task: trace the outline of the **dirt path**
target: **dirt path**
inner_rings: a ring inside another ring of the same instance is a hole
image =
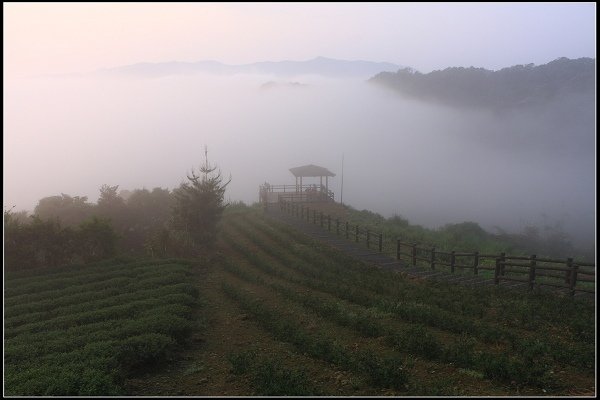
[[[223,272],[214,264],[207,267],[198,267],[196,277],[200,293],[201,304],[195,316],[198,327],[192,334],[189,345],[184,346],[184,350],[174,356],[173,363],[164,367],[128,380],[126,384],[126,392],[131,395],[201,395],[214,395],[231,396],[251,394],[250,383],[243,377],[233,375],[229,373],[231,366],[227,359],[227,353],[244,350],[250,344],[251,338],[261,337],[260,332],[247,320],[245,315],[222,293],[221,285]]]
[[[251,374],[234,375],[231,371],[232,366],[228,358],[228,354],[238,354],[250,349],[257,351],[261,359],[279,359],[290,365],[310,365],[313,383],[316,387],[331,386],[332,375],[342,381],[345,374],[331,369],[325,362],[311,359],[297,352],[293,345],[275,339],[256,324],[226,295],[221,286],[222,282],[232,280],[218,263],[214,262],[208,267],[198,267],[195,276],[199,288],[201,305],[196,312],[195,319],[199,326],[194,330],[188,342],[182,350],[173,356],[173,360],[148,372],[142,373],[127,380],[125,384],[126,395],[139,396],[253,396],[256,390],[253,383]],[[335,389],[327,388],[336,391],[349,389],[340,383]]]

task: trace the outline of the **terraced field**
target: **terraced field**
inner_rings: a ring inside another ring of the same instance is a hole
[[[191,332],[202,329],[191,321],[198,297],[197,287],[189,282],[192,275],[192,263],[180,260],[125,262],[111,261],[84,266],[5,273],[4,310],[4,395],[63,396],[118,395],[124,393],[123,384],[126,378],[135,372],[168,360],[173,351],[182,344]]]
[[[197,284],[204,300],[203,311],[207,326],[204,331],[195,333],[193,343],[180,353],[176,361],[158,370],[139,375],[126,381],[126,392],[133,395],[461,395],[593,395],[595,391],[595,307],[593,303],[541,294],[518,293],[501,287],[470,288],[446,283],[410,279],[394,272],[378,270],[350,258],[254,211],[243,211],[226,215],[220,242],[220,255],[203,273]]]

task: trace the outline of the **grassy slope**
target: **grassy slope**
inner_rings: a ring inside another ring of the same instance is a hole
[[[127,393],[135,395],[423,395],[507,395],[588,394],[594,391],[594,306],[586,302],[504,291],[500,288],[473,289],[408,280],[397,274],[370,269],[252,211],[229,214],[224,221],[220,257],[198,276],[198,287],[203,296],[207,329],[193,334],[194,339],[174,363],[167,364],[159,371],[140,375],[126,382]]]

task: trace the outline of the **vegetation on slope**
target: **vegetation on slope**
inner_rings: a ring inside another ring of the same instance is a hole
[[[188,375],[167,372],[146,378],[144,385],[152,385],[152,392],[131,390],[131,394],[170,393],[173,385],[184,395],[293,395],[523,395],[568,394],[594,385],[594,305],[589,302],[491,287],[469,288],[451,284],[413,281],[389,271],[373,269],[303,235],[286,225],[274,222],[257,211],[239,207],[227,213],[220,242],[221,258],[206,278],[211,287],[205,291],[214,307],[215,338],[209,331],[205,337],[206,347],[197,349],[194,358],[206,368]],[[286,388],[286,378],[295,384]]]
[[[370,79],[371,82],[389,87],[405,95],[422,100],[439,102],[453,106],[464,107],[484,107],[494,109],[503,109],[546,106],[550,102],[570,95],[583,95],[589,102],[588,106],[593,108],[594,100],[595,74],[595,59],[581,58],[572,60],[563,57],[543,65],[518,65],[495,71],[472,67],[468,68],[460,67],[448,68],[424,74],[409,68],[400,69],[396,73],[382,72]]]
[[[528,255],[535,254],[541,257],[567,258],[572,257],[578,261],[593,262],[596,253],[575,248],[568,235],[559,224],[549,225],[542,227],[528,226],[518,233],[510,233],[500,230],[496,233],[488,232],[475,222],[465,222],[454,224],[447,224],[437,229],[430,229],[416,224],[412,224],[404,217],[397,215],[387,218],[377,213],[367,210],[358,210],[350,206],[335,205],[321,206],[317,204],[311,204],[310,209],[338,219],[343,222],[348,221],[352,230],[357,224],[362,229],[368,229],[376,233],[383,233],[386,242],[384,246],[385,250],[391,254],[396,254],[395,240],[399,238],[408,243],[415,243],[428,248],[434,247],[441,251],[454,251],[464,252],[477,251],[488,254],[499,254],[503,252],[513,255]],[[346,229],[342,224],[341,230]]]
[[[138,261],[126,262],[115,260],[85,266],[49,269],[36,269],[5,274],[4,358],[6,394],[23,396],[67,396],[116,395],[123,394],[122,382],[133,372],[167,360],[174,349],[183,342],[192,330],[199,328],[190,321],[192,310],[197,301],[198,289],[188,281],[191,274],[191,263],[182,260]]]

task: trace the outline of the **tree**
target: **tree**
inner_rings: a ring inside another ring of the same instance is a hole
[[[173,197],[169,190],[156,187],[151,192],[146,189],[137,189],[132,192],[126,202],[129,215],[129,227],[123,235],[122,241],[123,247],[130,250],[143,248],[144,244],[155,234],[167,228],[172,215]],[[151,251],[150,254],[157,254]]]
[[[106,185],[108,184],[103,184],[100,189],[100,194],[98,202],[98,207],[109,207],[115,204],[124,204],[124,199],[119,196],[117,192],[119,185],[114,186]]]
[[[227,185],[231,182],[231,176],[225,184],[217,166],[211,166],[208,161],[207,152],[205,147],[205,163],[200,169],[200,175],[193,170],[187,176],[189,182],[182,183],[179,188],[174,191],[175,200],[172,223],[174,228],[184,232],[188,242],[192,247],[203,246],[211,246],[215,241],[219,222],[223,212],[227,205],[224,201],[224,195]]]
[[[99,190],[100,194],[95,211],[95,216],[108,220],[115,231],[119,236],[124,237],[127,233],[127,231],[131,225],[131,217],[124,199],[119,196],[117,192],[119,185],[111,186],[104,183]],[[126,248],[120,248],[120,250],[126,250]]]
[[[124,199],[117,194],[118,186],[120,185],[111,186],[103,184],[100,189],[100,195],[97,204],[97,213],[102,217],[108,218],[118,225],[120,223],[124,223],[123,218],[126,217],[126,204]]]
[[[59,218],[62,225],[72,227],[76,227],[82,222],[91,217],[94,211],[94,205],[88,202],[87,196],[71,196],[63,193],[59,196],[52,196],[43,198],[39,201],[34,210],[34,215],[38,215],[43,220]]]
[[[36,262],[33,249],[33,244],[28,235],[29,231],[28,226],[17,219],[11,209],[4,211],[4,265],[6,269],[15,269],[22,265],[26,268],[33,268]]]
[[[32,216],[29,222],[25,224],[16,219],[10,210],[4,212],[4,227],[5,231],[4,244],[4,267],[10,270],[43,267],[54,267],[72,262],[75,248],[75,232],[69,227],[62,227],[58,217],[43,220],[38,216]]]
[[[100,260],[114,256],[116,253],[116,248],[118,237],[108,220],[104,219],[100,219],[94,216],[91,220],[83,222],[79,227],[78,236],[78,252],[85,262],[91,262]]]

